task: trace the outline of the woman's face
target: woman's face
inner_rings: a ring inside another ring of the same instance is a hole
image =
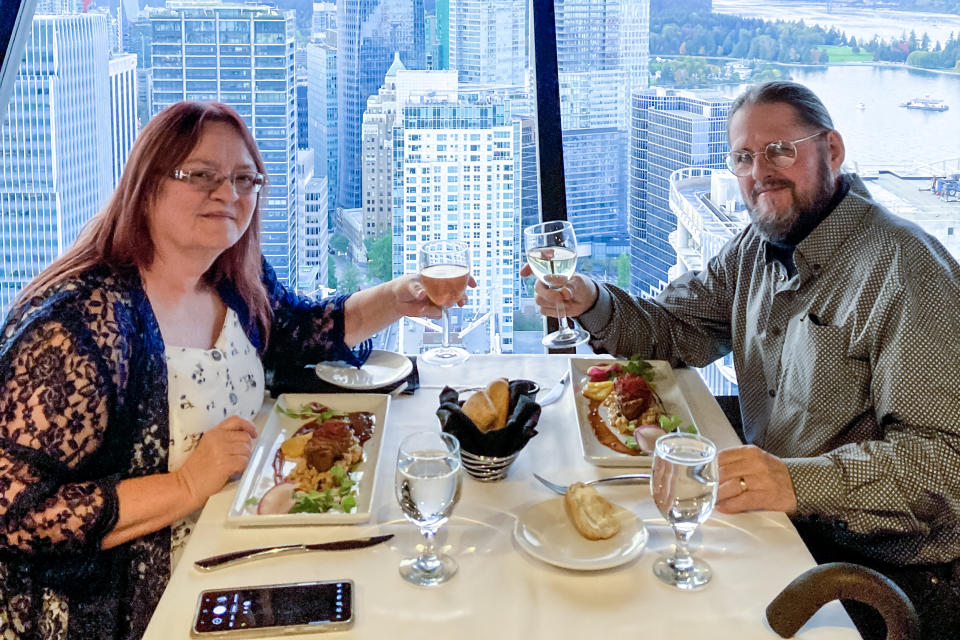
[[[212,191],[205,191],[181,180],[166,176],[161,182],[159,194],[150,212],[149,219],[151,237],[159,255],[166,260],[181,258],[197,258],[212,261],[241,238],[250,223],[257,201],[258,193],[238,194],[228,178]],[[239,172],[256,172],[257,168],[242,138],[231,125],[215,122],[204,126],[199,142],[177,168],[184,172],[210,171],[229,176]]]

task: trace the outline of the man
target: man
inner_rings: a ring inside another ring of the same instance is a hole
[[[737,373],[746,446],[721,452],[717,510],[728,513],[759,509],[783,511],[792,517],[818,559],[845,559],[871,565],[895,579],[911,597],[924,623],[923,638],[960,638],[960,575],[953,574],[960,546],[960,267],[938,242],[915,225],[894,216],[874,202],[858,177],[841,173],[845,146],[820,99],[800,84],[775,82],[753,87],[733,103],[728,119],[729,167],[737,176],[752,223],[721,250],[701,272],[682,275],[654,299],[637,299],[616,288],[576,275],[564,289],[552,291],[537,283],[536,300],[543,313],[553,316],[558,298],[589,333],[595,350],[702,366],[732,351]]]

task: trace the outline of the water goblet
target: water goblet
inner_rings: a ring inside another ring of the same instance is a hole
[[[658,558],[654,563],[653,572],[661,581],[685,590],[695,589],[706,585],[712,577],[711,568],[702,560],[693,558],[688,549],[689,540],[698,525],[708,518],[716,503],[718,483],[717,450],[713,443],[699,434],[681,433],[665,434],[657,439],[652,467],[651,494],[660,512],[673,528],[676,539],[675,554]]]
[[[399,448],[396,468],[395,487],[397,499],[406,518],[419,527],[424,543],[417,557],[404,560],[400,566],[400,574],[407,581],[420,586],[433,586],[449,580],[457,571],[457,564],[453,558],[438,551],[435,541],[435,534],[449,518],[459,498],[461,489],[461,463],[459,441],[452,435],[436,431],[425,431],[412,434],[404,438]]]
[[[456,241],[436,240],[425,243],[419,250],[420,281],[429,299],[442,310],[442,346],[426,352],[421,356],[428,363],[447,367],[468,360],[469,354],[464,348],[450,346],[449,341],[449,307],[455,304],[463,296],[469,276],[469,249],[466,243]]]
[[[528,262],[534,274],[546,285],[551,288],[561,288],[575,272],[577,259],[576,239],[573,226],[569,221],[547,221],[524,229],[524,245]],[[548,348],[569,348],[585,342],[589,339],[589,334],[578,327],[568,325],[565,308],[562,302],[557,302],[559,330],[544,336],[541,343]]]

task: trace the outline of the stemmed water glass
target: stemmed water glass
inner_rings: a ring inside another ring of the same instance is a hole
[[[675,554],[656,559],[653,568],[654,574],[663,582],[686,590],[699,588],[707,584],[713,575],[710,567],[703,561],[692,557],[688,548],[690,538],[699,524],[707,520],[716,503],[718,483],[717,448],[711,441],[697,434],[676,432],[660,436],[656,442],[652,468],[651,493],[660,512],[673,528],[676,538]]]
[[[420,249],[419,255],[420,281],[432,303],[440,307],[442,315],[442,346],[428,351],[421,356],[423,360],[431,364],[447,366],[463,362],[468,359],[469,354],[464,348],[449,346],[449,307],[457,303],[463,295],[469,278],[469,247],[462,241],[434,240],[426,243]]]
[[[452,435],[436,431],[423,431],[406,436],[400,446],[397,460],[395,486],[397,499],[406,518],[419,527],[425,541],[417,557],[404,560],[400,566],[400,574],[406,580],[419,586],[433,586],[449,580],[457,571],[457,564],[452,557],[438,552],[435,541],[436,533],[448,519],[459,499],[461,487],[461,463],[459,441]]]
[[[572,224],[567,221],[547,221],[524,229],[524,245],[528,262],[534,274],[547,286],[554,289],[563,287],[576,270],[577,257],[576,238]],[[542,342],[547,348],[570,348],[587,341],[590,335],[578,327],[568,326],[565,308],[562,302],[557,302],[559,330],[543,337]]]

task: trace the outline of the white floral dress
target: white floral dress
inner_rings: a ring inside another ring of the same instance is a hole
[[[166,346],[165,355],[168,373],[168,389],[170,436],[168,459],[168,471],[174,471],[179,468],[197,445],[203,434],[230,416],[238,416],[252,420],[261,408],[264,389],[264,370],[256,350],[247,337],[235,312],[229,307],[220,334],[212,349]],[[176,566],[188,538],[199,516],[199,509],[171,526],[171,569]]]

